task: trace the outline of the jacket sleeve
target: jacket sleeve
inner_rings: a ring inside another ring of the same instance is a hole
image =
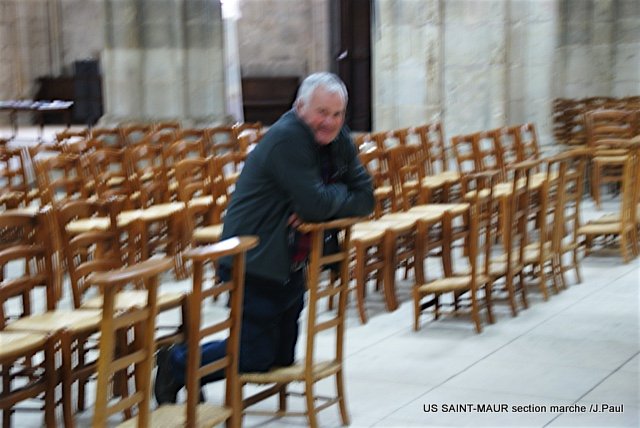
[[[358,159],[355,147],[348,136],[343,138],[336,155],[340,157],[339,162],[346,167],[336,182],[325,184],[322,180],[317,155],[314,150],[297,150],[285,149],[285,145],[278,145],[272,154],[276,172],[277,180],[287,193],[291,195],[295,212],[305,221],[324,221],[335,218],[354,216],[367,216],[373,211],[374,203],[372,180]]]
[[[292,147],[288,144],[276,144],[270,154],[273,176],[280,187],[291,197],[295,212],[305,221],[318,222],[333,218],[347,201],[349,197],[349,190],[347,184],[340,182],[326,184],[322,181],[320,169],[315,151],[300,147]],[[298,143],[302,146],[305,142],[301,141]]]
[[[345,144],[345,152],[347,163],[347,168],[345,174],[341,177],[341,181],[347,185],[347,197],[334,216],[337,218],[355,216],[368,216],[373,211],[375,202],[374,200],[372,179],[360,161],[357,155],[357,151],[349,136]]]

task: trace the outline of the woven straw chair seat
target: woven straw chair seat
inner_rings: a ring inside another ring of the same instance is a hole
[[[304,381],[305,377],[305,370],[304,363],[298,363],[290,366],[275,368],[267,372],[244,373],[240,375],[240,381],[244,383],[266,384],[275,383],[286,383],[296,381]],[[318,380],[336,373],[341,369],[341,363],[334,361],[322,361],[315,364],[313,368],[313,379]]]

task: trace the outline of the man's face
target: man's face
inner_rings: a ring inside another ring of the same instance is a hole
[[[325,145],[330,144],[337,136],[344,123],[345,107],[342,97],[337,93],[327,92],[323,87],[318,87],[312,94],[307,104],[301,101],[298,107],[298,115],[311,129],[318,144]]]

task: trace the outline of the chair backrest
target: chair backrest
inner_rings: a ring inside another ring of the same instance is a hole
[[[75,141],[83,139],[87,139],[89,137],[90,133],[89,129],[86,128],[78,130],[73,130],[67,129],[62,131],[55,134],[55,142],[60,143],[64,141]]]
[[[587,139],[587,143],[591,147],[597,146],[600,140],[607,139],[620,139],[631,138],[636,135],[635,112],[626,110],[602,109],[604,110],[595,110],[587,112],[584,116]]]
[[[8,211],[0,213],[0,230],[2,234],[0,248],[0,330],[4,329],[9,315],[13,318],[31,315],[38,305],[39,298],[35,293],[39,290],[44,292],[46,310],[54,310],[60,296],[58,288],[56,271],[59,267],[54,257],[55,246],[52,225],[52,212],[50,208],[37,213],[17,212]],[[7,313],[5,306],[10,300],[20,299],[21,305],[10,305],[20,313]]]
[[[27,203],[28,183],[23,160],[22,154],[20,149],[16,149],[4,147],[0,147],[0,204],[4,204],[9,208],[14,208]]]
[[[144,207],[169,201],[169,192],[163,153],[163,149],[160,145],[143,142],[134,145],[128,146],[125,150],[126,165],[129,172],[129,179],[133,188],[131,189],[140,193],[140,205]]]
[[[506,168],[512,164],[518,162],[518,140],[519,126],[506,126],[497,130],[497,137],[502,159],[503,171],[503,176],[506,176]]]
[[[420,202],[420,183],[422,177],[419,170],[419,164],[423,162],[420,154],[422,153],[419,146],[400,144],[386,150],[386,156],[388,160],[392,186],[395,200],[394,206],[400,207],[405,211]]]
[[[196,426],[196,407],[199,400],[200,379],[209,374],[224,369],[226,384],[224,406],[230,410],[230,416],[236,423],[230,426],[239,426],[242,410],[238,377],[239,365],[239,348],[243,306],[245,259],[245,253],[259,243],[256,237],[246,236],[232,238],[210,245],[198,247],[188,251],[184,256],[193,261],[193,288],[188,297],[188,329],[186,333],[188,340],[186,383],[187,396],[186,415],[186,427]],[[200,342],[208,336],[227,332],[226,356],[201,367]],[[230,297],[229,305],[230,309],[224,319],[217,319],[215,323],[203,324],[202,309],[203,302],[208,302],[210,297],[216,298],[224,293],[229,293]],[[232,256],[232,270],[229,282],[205,283],[204,276],[207,265],[213,265],[222,257]]]
[[[482,171],[481,166],[478,161],[479,157],[477,144],[477,140],[474,134],[468,134],[466,135],[461,135],[453,136],[451,140],[452,148],[455,158],[458,171],[461,175],[468,173],[478,172]]]
[[[421,142],[425,151],[426,151],[430,169],[428,172],[429,175],[433,175],[450,170],[448,150],[446,146],[441,122],[435,122],[415,127],[415,132],[419,134]]]
[[[57,206],[74,199],[86,199],[89,195],[89,190],[86,185],[87,183],[87,178],[84,174],[83,167],[79,156],[70,154],[60,154],[55,156],[39,159],[34,162],[34,166],[36,174],[36,178],[40,192],[41,201],[46,204],[51,204]]]
[[[120,150],[110,149],[101,149],[87,155],[87,161],[92,170],[95,183],[96,193],[101,198],[106,199],[112,196],[119,195],[130,198],[133,194],[133,185],[130,179],[129,169],[124,149]]]
[[[161,133],[165,131],[171,132],[175,132],[181,129],[181,125],[180,121],[176,120],[169,120],[165,121],[161,121],[153,123],[153,133]]]
[[[103,148],[119,149],[123,149],[126,145],[126,141],[124,140],[119,128],[93,128],[91,131],[91,138],[99,141]]]
[[[173,265],[171,258],[153,258],[122,269],[93,273],[87,279],[90,285],[98,287],[103,291],[102,319],[100,330],[100,337],[95,409],[93,425],[99,427],[106,426],[109,416],[137,406],[137,415],[138,427],[145,428],[149,426],[150,408],[150,386],[154,352],[155,348],[154,336],[157,312],[158,278],[160,274],[169,270]],[[143,282],[148,293],[145,305],[140,307],[134,306],[123,313],[117,313],[115,307],[117,293],[125,284]],[[134,393],[114,403],[110,403],[109,391],[112,378],[119,372],[127,369],[134,366],[136,380]],[[116,337],[118,332],[126,331],[134,327],[134,340],[124,349],[116,349]]]
[[[490,130],[475,133],[478,160],[477,161],[480,171],[487,171],[494,170],[500,172],[500,178],[502,178],[502,172],[504,169],[504,164],[499,139],[499,134],[497,130]]]
[[[538,167],[538,162],[534,161],[524,161],[513,164],[509,167],[510,178],[510,204],[507,211],[506,227],[504,231],[505,235],[503,238],[505,248],[507,255],[507,265],[514,263],[519,265],[523,263],[525,256],[524,252],[529,240],[528,230],[529,220],[536,207],[534,206],[536,199],[531,197],[531,179],[534,169]]]
[[[540,159],[540,152],[536,129],[534,123],[526,123],[519,126],[519,130],[517,142],[518,144],[518,161],[520,162],[533,160],[536,161]]]
[[[122,126],[118,129],[120,133],[120,137],[125,147],[136,144],[152,133],[154,128],[152,124],[133,124],[129,125]]]
[[[311,233],[311,241],[309,261],[307,272],[308,295],[305,356],[304,364],[305,372],[309,378],[311,377],[318,357],[315,352],[317,343],[316,335],[325,331],[334,331],[335,347],[334,357],[329,359],[339,364],[343,362],[344,345],[345,314],[349,289],[349,251],[351,235],[351,226],[360,219],[354,218],[345,218],[322,223],[304,223],[298,228],[302,233]],[[339,244],[334,253],[323,253],[325,231],[332,231],[340,234]],[[322,271],[337,263],[339,267],[339,274],[335,281],[327,284],[321,281]],[[337,297],[338,304],[337,311],[320,316],[319,312],[323,299],[332,299]]]
[[[381,191],[384,186],[389,186],[390,182],[387,173],[383,171],[383,164],[386,164],[384,153],[383,153],[374,145],[365,148],[357,153],[360,161],[370,175],[372,179],[374,190],[374,196],[376,200],[376,205],[374,215],[377,219],[388,210],[392,210],[395,206],[395,199],[392,194],[386,194]]]
[[[115,202],[92,200],[74,200],[59,207],[57,213],[58,227],[70,280],[74,307],[79,308],[90,285],[86,280],[88,275],[93,272],[115,269],[123,265],[122,256],[117,225],[117,211]],[[89,221],[97,221],[95,227],[89,227],[80,232],[75,231],[69,227],[72,221],[78,220]]]
[[[229,152],[239,152],[240,150],[238,143],[236,132],[231,125],[221,125],[214,127],[206,128],[205,131],[204,145],[205,155],[209,156],[212,155],[223,154]]]
[[[175,177],[178,183],[178,196],[179,200],[186,203],[195,196],[201,196],[212,195],[212,163],[213,157],[203,158],[199,157],[197,158],[190,158],[181,160],[175,164]]]

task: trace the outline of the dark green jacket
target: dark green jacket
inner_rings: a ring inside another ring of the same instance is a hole
[[[319,148],[309,127],[291,110],[283,115],[269,130],[248,157],[238,180],[225,216],[222,239],[242,235],[258,235],[260,244],[246,255],[246,273],[283,283],[289,278],[291,267],[290,230],[287,224],[290,215],[295,212],[303,221],[318,222],[336,218],[369,215],[374,208],[374,200],[371,178],[361,164],[347,128],[343,127],[337,138],[330,145],[334,174],[333,183],[325,184],[322,180]]]

